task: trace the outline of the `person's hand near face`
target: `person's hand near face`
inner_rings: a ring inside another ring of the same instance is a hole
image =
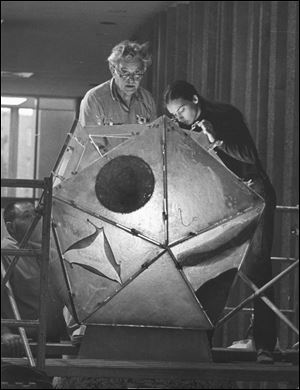
[[[207,137],[210,143],[214,143],[216,140],[216,136],[215,131],[213,127],[212,123],[207,120],[202,120],[199,124],[198,126],[201,128],[202,128],[203,132]]]

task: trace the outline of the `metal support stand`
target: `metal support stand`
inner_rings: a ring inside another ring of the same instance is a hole
[[[2,277],[1,290],[8,289],[9,298],[15,317],[14,319],[1,319],[1,323],[12,326],[18,326],[28,360],[31,367],[36,365],[38,369],[45,369],[46,331],[46,302],[48,287],[48,271],[49,261],[50,239],[50,228],[52,200],[52,175],[42,180],[1,179],[1,187],[42,188],[44,191],[39,202],[37,209],[38,213],[29,227],[20,244],[20,249],[12,251],[15,256],[7,270],[4,269],[1,262],[1,273]],[[25,255],[33,256],[41,255],[40,284],[39,317],[39,321],[25,320],[21,320],[17,305],[10,286],[9,279],[16,264],[20,256]],[[42,239],[41,251],[31,250],[25,249],[26,245],[42,214],[43,214]],[[24,328],[34,326],[38,326],[38,339],[37,362],[34,361],[28,342]],[[9,255],[9,250],[1,250],[1,255]],[[41,205],[43,199],[43,209]]]
[[[260,297],[265,303],[293,332],[299,336],[299,330],[283,313],[283,311],[289,311],[287,310],[281,310],[274,305],[267,297],[263,295],[264,291],[290,272],[299,265],[299,259],[287,257],[271,257],[271,260],[284,261],[290,261],[293,263],[280,273],[265,285],[259,288],[245,275],[241,272],[238,272],[238,276],[254,291],[254,293],[241,302],[238,306],[234,308],[227,314],[216,323],[214,327],[218,328],[222,326],[231,318],[242,309],[250,302],[255,298]],[[283,206],[277,205],[276,210],[284,211],[288,211],[299,212],[299,205],[293,206]],[[296,233],[298,236],[299,230],[298,232],[296,228]],[[292,234],[295,234],[295,231],[292,231]]]

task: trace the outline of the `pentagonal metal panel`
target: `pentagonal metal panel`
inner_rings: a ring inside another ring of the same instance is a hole
[[[157,256],[163,250],[157,246],[117,227],[93,217],[70,205],[54,200],[53,207],[53,217],[60,243],[60,248],[64,256],[68,275],[74,296],[74,301],[79,319],[83,320],[105,300],[121,288],[128,280],[143,270],[143,265]],[[64,297],[68,302],[68,293],[64,288]],[[62,277],[59,284],[63,284]]]
[[[95,190],[97,198],[103,206],[112,211],[119,213],[130,213],[139,209],[145,205],[150,199],[154,191],[155,181],[153,173],[149,165],[142,159],[136,156],[118,156],[107,163],[99,172],[96,178]]]
[[[96,214],[109,219],[114,222],[126,226],[130,229],[135,229],[148,237],[161,243],[165,240],[166,230],[162,207],[164,202],[163,186],[163,161],[161,149],[162,135],[162,129],[156,128],[144,132],[128,140],[128,141],[111,151],[105,156],[72,177],[63,181],[54,188],[53,193],[54,198],[70,201],[79,207],[84,211]],[[98,184],[99,174],[101,177],[101,172],[114,161],[121,158],[131,160],[139,160],[147,169],[139,169],[138,165],[131,164],[131,166],[119,164],[117,169],[114,173],[114,177],[119,177],[121,182],[123,176],[128,178],[121,185],[113,187],[118,191],[119,198],[130,195],[131,197],[135,197],[135,192],[139,192],[136,198],[137,207],[131,212],[117,212],[109,209],[99,201]],[[145,180],[143,188],[141,185],[143,172],[148,173],[153,176],[153,184]],[[138,202],[145,194],[147,202]],[[148,192],[150,187],[152,192]]]
[[[192,233],[198,233],[217,223],[230,219],[249,208],[257,207],[260,202],[263,209],[263,200],[238,179],[228,170],[193,140],[182,132],[177,126],[169,123],[167,134],[167,161],[168,185],[169,242],[173,242]]]
[[[202,329],[209,329],[212,325],[199,305],[199,303],[171,257],[168,253],[165,253],[115,295],[112,300],[93,314],[88,320],[88,322],[106,324],[123,324],[159,326],[188,327]]]

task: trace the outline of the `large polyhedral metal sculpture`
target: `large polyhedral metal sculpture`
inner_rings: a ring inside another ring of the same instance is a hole
[[[69,309],[78,321],[87,325],[79,356],[120,359],[209,361],[211,357],[206,334],[214,325],[201,306],[201,298],[196,297],[195,292],[209,280],[229,270],[238,269],[242,263],[248,261],[246,254],[257,223],[264,207],[264,201],[245,184],[227,169],[211,150],[205,136],[184,131],[175,123],[163,116],[148,125],[130,125],[82,127],[77,123],[57,164],[53,193],[53,217],[60,250],[63,255],[67,282],[63,288]],[[68,298],[68,284],[73,296]]]

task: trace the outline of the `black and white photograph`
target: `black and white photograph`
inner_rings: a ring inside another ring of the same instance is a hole
[[[1,1],[1,389],[299,389],[299,1]]]

